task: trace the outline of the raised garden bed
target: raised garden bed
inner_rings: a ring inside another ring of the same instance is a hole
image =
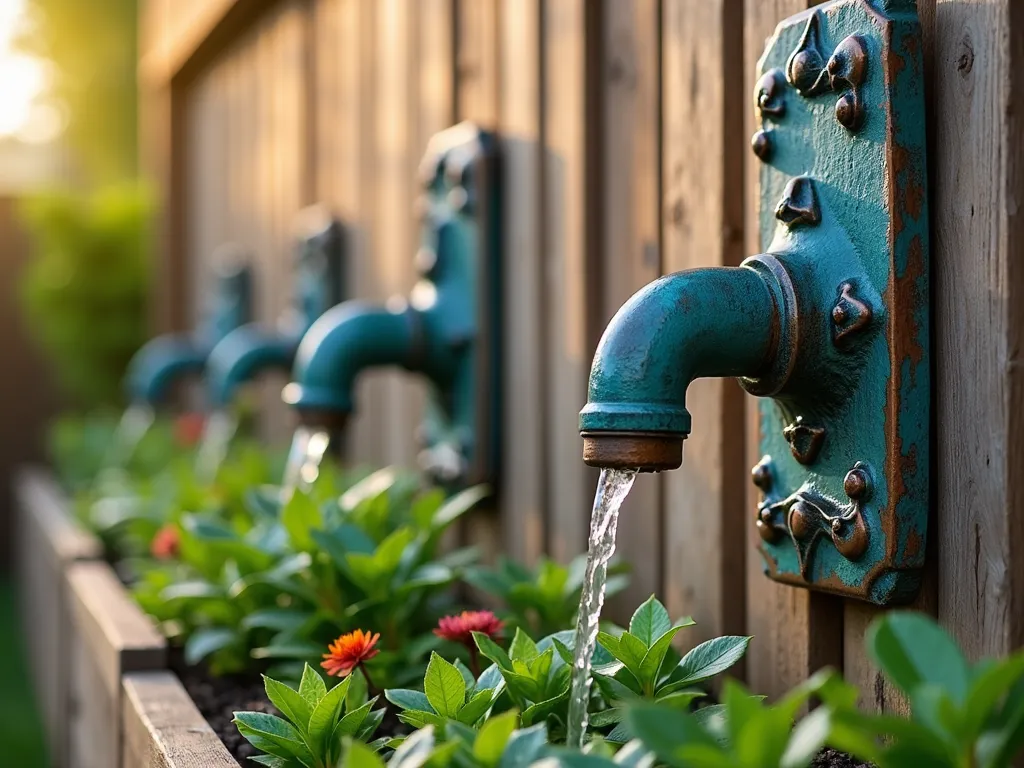
[[[15,551],[20,619],[34,688],[44,721],[52,764],[56,766],[68,766],[67,743],[67,725],[70,713],[69,684],[72,663],[68,641],[73,631],[67,591],[66,572],[70,564],[101,558],[102,544],[73,520],[70,514],[68,501],[48,471],[38,468],[24,468],[17,473],[15,480],[16,538]]]

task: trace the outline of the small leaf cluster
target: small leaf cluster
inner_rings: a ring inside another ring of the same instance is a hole
[[[423,681],[423,692],[409,689],[390,689],[385,692],[386,699],[401,710],[398,716],[401,721],[416,728],[422,728],[429,725],[443,727],[449,722],[453,721],[469,726],[475,726],[486,717],[503,689],[503,680],[490,668],[478,681],[474,679],[471,672],[460,662],[450,663],[433,651]]]
[[[518,729],[518,713],[509,711],[488,720],[478,731],[458,723],[450,723],[443,729],[428,725],[403,741],[387,763],[390,768],[419,768],[424,765],[433,768],[526,768],[544,757],[548,751],[546,730],[544,724]],[[343,764],[344,768],[383,768],[385,762],[370,749],[353,744]]]
[[[477,566],[466,571],[465,581],[486,593],[499,598],[506,607],[503,617],[509,625],[523,628],[531,637],[544,637],[566,629],[574,624],[586,568],[586,554],[573,559],[568,566],[543,557],[533,569],[508,558],[501,558],[496,567]],[[606,586],[606,596],[612,596],[623,590],[629,581],[625,575],[626,567],[620,564],[612,564]]]
[[[640,699],[647,699],[684,709],[705,693],[696,687],[728,669],[742,658],[750,641],[750,637],[728,636],[714,638],[698,645],[680,659],[672,650],[672,642],[679,630],[696,624],[689,616],[673,623],[663,604],[652,596],[633,613],[628,629],[617,636],[605,632],[599,632],[598,642],[611,658],[612,662],[603,664],[596,660],[594,679],[611,707],[593,716],[592,726],[617,725],[607,737],[610,741],[621,743],[628,740],[629,732],[620,726],[627,705]]]
[[[939,768],[1000,768],[1011,765],[1024,744],[1024,652],[1019,651],[1002,660],[985,659],[973,665],[967,661],[953,639],[931,619],[919,613],[893,612],[872,623],[866,635],[866,648],[871,659],[910,702],[912,718],[863,714],[854,707],[837,706],[829,739],[832,745],[883,768],[896,768],[909,765],[927,765]]]
[[[266,693],[271,702],[285,718],[262,712],[236,712],[234,721],[243,737],[265,754],[251,759],[270,768],[335,768],[343,758],[346,746],[353,740],[367,742],[377,729],[384,715],[384,709],[373,710],[377,697],[367,700],[364,686],[354,685],[355,676],[348,676],[329,691],[318,673],[306,664],[297,690],[268,677],[264,677]],[[382,739],[368,747],[374,749],[384,745]]]

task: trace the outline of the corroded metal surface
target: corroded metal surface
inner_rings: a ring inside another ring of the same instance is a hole
[[[819,399],[810,388],[761,406],[761,447],[765,457],[753,475],[763,497],[755,518],[767,572],[773,579],[886,604],[910,600],[919,585],[928,517],[929,383],[928,269],[924,111],[920,30],[911,1],[840,0],[782,22],[764,53],[755,99],[764,91],[764,78],[783,68],[790,88],[776,89],[772,98],[787,104],[783,116],[759,110],[760,132],[771,132],[774,147],[761,172],[762,240],[766,249],[782,261],[798,285],[799,316],[819,328],[816,339],[800,338],[799,361],[808,362],[808,351],[817,359],[817,387],[833,394]],[[820,226],[800,232],[779,226],[773,217],[779,199],[793,198],[792,184],[802,178],[811,179],[822,212]],[[819,295],[807,290],[799,275],[813,274]],[[821,443],[814,449],[812,427],[823,429]],[[797,452],[798,441],[814,455]]]
[[[927,524],[930,379],[924,113],[920,31],[912,0],[836,0],[782,22],[762,59],[753,102],[760,123],[751,145],[762,162],[760,220],[763,251],[736,268],[700,269],[669,275],[648,285],[627,302],[607,327],[592,365],[588,403],[579,416],[587,463],[608,467],[671,468],[658,452],[691,431],[685,391],[695,377],[733,375],[750,394],[759,395],[762,459],[752,476],[763,497],[754,516],[768,575],[780,581],[885,604],[910,600],[919,586]]]

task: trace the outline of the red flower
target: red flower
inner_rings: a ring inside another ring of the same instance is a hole
[[[179,446],[186,448],[194,447],[200,440],[204,431],[205,419],[202,413],[190,412],[180,415],[175,421],[175,439]]]
[[[329,647],[329,653],[323,655],[324,661],[320,664],[330,676],[345,677],[358,666],[379,654],[379,649],[374,648],[380,637],[379,633],[372,634],[358,629],[353,632],[339,636]]]
[[[475,646],[472,636],[472,632],[480,632],[491,637],[498,635],[503,628],[503,623],[490,611],[465,611],[458,615],[444,617],[440,619],[438,627],[433,630],[435,635],[444,639],[464,644],[474,650]]]
[[[177,527],[173,524],[166,524],[158,530],[151,542],[150,547],[150,552],[154,558],[162,560],[169,560],[177,557],[180,549],[180,539]]]

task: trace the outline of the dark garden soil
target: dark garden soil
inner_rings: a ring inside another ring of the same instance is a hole
[[[859,761],[854,758],[830,748],[825,748],[817,755],[812,764],[812,768],[872,768],[871,764]]]
[[[182,683],[201,713],[232,755],[243,767],[254,766],[247,758],[261,754],[241,736],[232,721],[234,711],[254,711],[279,714],[267,699],[262,682],[259,678],[252,679],[225,677],[213,677],[200,668],[178,669]]]

